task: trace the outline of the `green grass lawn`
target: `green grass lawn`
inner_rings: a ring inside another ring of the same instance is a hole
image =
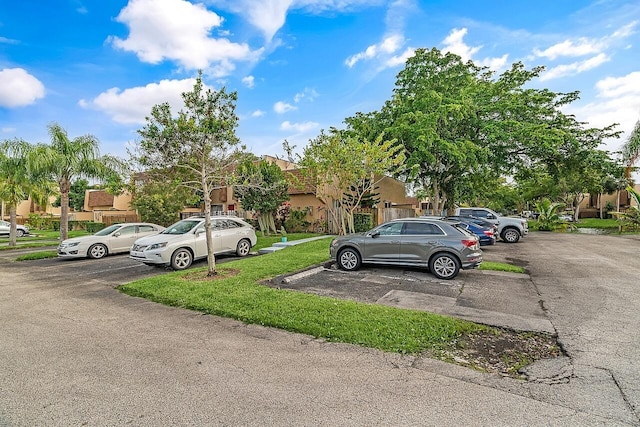
[[[575,225],[579,228],[592,228],[601,229],[618,230],[619,222],[615,219],[610,219],[588,218],[581,218]]]
[[[140,280],[124,285],[119,288],[124,293],[149,299],[161,303],[234,319],[247,323],[269,326],[322,338],[331,341],[351,343],[392,352],[416,354],[428,349],[436,349],[449,344],[463,334],[487,329],[487,327],[461,320],[428,313],[324,297],[288,290],[281,290],[261,285],[260,281],[303,269],[328,260],[329,238],[287,248],[272,254],[229,262],[217,267],[219,277],[210,280],[205,277],[206,269],[192,269],[185,272],[175,272]]]
[[[38,260],[39,259],[53,258],[57,257],[57,252],[55,251],[43,251],[41,252],[36,252],[22,255],[16,258],[17,261]]]

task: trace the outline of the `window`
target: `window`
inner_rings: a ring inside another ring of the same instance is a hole
[[[377,230],[379,234],[384,236],[389,235],[400,235],[402,230],[403,224],[402,222],[394,222],[396,223],[391,223],[385,224],[379,227]]]
[[[145,233],[150,232],[157,231],[156,228],[148,225],[140,225],[138,230],[139,230],[140,233]]]
[[[120,235],[128,235],[135,234],[135,226],[125,226],[127,227],[122,227],[119,231]]]
[[[442,235],[444,234],[441,229],[434,224],[429,223],[415,222],[407,222],[404,229],[403,234],[408,235]]]

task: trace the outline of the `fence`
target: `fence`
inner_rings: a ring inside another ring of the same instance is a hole
[[[392,208],[384,208],[382,211],[382,222],[386,222],[391,220],[405,218],[412,218],[416,216],[416,212],[415,209],[409,208],[396,208],[390,207]]]

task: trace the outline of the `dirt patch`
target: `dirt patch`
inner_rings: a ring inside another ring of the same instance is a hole
[[[538,360],[562,356],[563,352],[555,337],[548,334],[528,332],[518,332],[505,329],[493,328],[493,330],[473,333],[462,337],[451,343],[451,347],[429,352],[425,356],[441,359],[460,365],[470,367],[484,372],[497,373],[504,376],[523,378],[520,369]]]

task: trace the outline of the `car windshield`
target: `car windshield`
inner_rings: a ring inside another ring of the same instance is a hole
[[[101,230],[94,234],[97,236],[104,236],[109,235],[120,228],[121,228],[121,225],[112,225],[108,227]]]
[[[177,235],[186,234],[199,224],[200,224],[201,220],[183,220],[176,223],[164,230],[161,234],[166,234]]]

